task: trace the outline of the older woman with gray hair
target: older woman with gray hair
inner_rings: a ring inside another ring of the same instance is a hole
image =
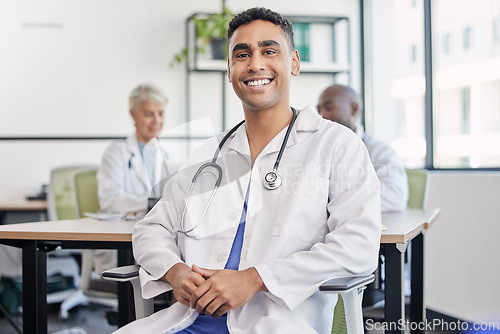
[[[104,153],[97,175],[98,185],[98,193],[101,213],[113,213],[139,217],[144,215],[148,208],[148,198],[161,196],[161,188],[154,185],[159,185],[162,177],[162,162],[168,155],[161,147],[157,139],[162,129],[164,122],[164,110],[168,100],[159,89],[149,84],[141,84],[132,90],[129,97],[129,111],[135,126],[135,133],[122,140],[115,141]],[[116,261],[116,256],[105,254],[110,251],[96,253],[96,257],[101,257],[101,260],[96,259],[95,264],[97,272],[112,268]]]

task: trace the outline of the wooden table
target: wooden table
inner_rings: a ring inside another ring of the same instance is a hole
[[[46,275],[41,273],[46,273],[46,252],[57,247],[79,249],[119,249],[119,265],[132,264],[131,251],[131,236],[135,221],[100,221],[89,218],[83,219],[16,224],[0,226],[0,243],[23,248],[23,328],[25,333],[47,333]],[[409,242],[412,241],[412,268],[411,272],[412,288],[411,316],[412,321],[419,321],[424,319],[423,306],[423,232],[428,228],[438,214],[440,209],[414,210],[382,214],[382,222],[388,229],[382,232],[381,242],[386,248],[385,284],[386,302],[385,321],[397,321],[404,318],[403,267],[404,253]],[[119,284],[119,325],[123,325],[135,317],[131,305],[125,302],[132,294],[129,284]]]
[[[43,200],[22,200],[20,201],[12,201],[0,202],[0,225],[4,225],[6,216],[10,212],[38,212],[46,215],[47,205],[47,201]]]
[[[401,319],[405,322],[404,269],[404,256],[408,245],[411,241],[411,289],[410,312],[410,321],[418,323],[425,321],[424,286],[424,233],[431,225],[440,212],[439,209],[410,209],[400,212],[391,212],[382,214],[382,222],[388,229],[382,232],[381,241],[385,249],[385,322],[396,325]],[[389,330],[385,333],[402,333],[405,331],[397,330]]]
[[[0,243],[22,248],[23,266],[23,333],[47,333],[46,267],[47,253],[57,247],[72,249],[117,249],[119,266],[133,263],[131,248],[131,235],[135,221],[100,221],[89,218],[82,219],[13,224],[0,226]],[[133,306],[126,300],[133,300],[131,287],[121,283],[118,288],[119,310],[119,325],[123,325],[133,318]]]

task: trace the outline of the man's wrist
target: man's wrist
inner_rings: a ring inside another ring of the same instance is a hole
[[[184,263],[180,262],[178,263],[177,263],[170,268],[161,279],[163,281],[170,284],[173,282],[175,277],[179,271],[189,269],[187,270],[191,270],[191,268]]]
[[[264,291],[268,291],[267,288],[264,283],[258,272],[255,268],[256,267],[252,267],[246,270],[248,271],[254,286],[255,286],[256,292]]]

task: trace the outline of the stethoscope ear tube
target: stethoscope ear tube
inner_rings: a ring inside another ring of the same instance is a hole
[[[217,164],[213,162],[208,162],[199,167],[199,168],[193,177],[192,181],[192,185],[194,185],[197,180],[197,179],[199,176],[204,170],[205,169],[209,167],[213,167],[213,168],[217,169],[218,173],[217,179],[215,185],[217,187],[220,185],[222,177],[222,168]]]

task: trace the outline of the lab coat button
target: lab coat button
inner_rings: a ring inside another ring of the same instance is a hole
[[[219,257],[218,255],[217,262],[222,263],[224,259],[224,256],[220,255]]]
[[[233,220],[237,219],[237,215],[234,213],[233,212],[230,216],[230,219]]]

